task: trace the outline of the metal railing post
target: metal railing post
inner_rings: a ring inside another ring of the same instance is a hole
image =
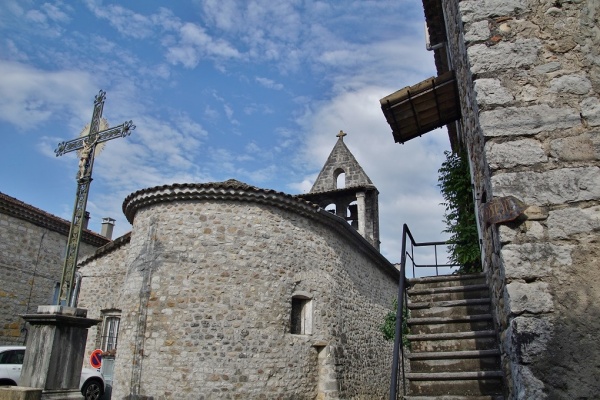
[[[397,304],[395,333],[394,340],[393,360],[390,387],[390,393],[389,400],[397,400],[398,374],[399,355],[400,351],[401,340],[402,313],[403,309],[405,282],[406,245],[406,237],[408,228],[406,224],[403,225],[402,244],[402,248],[399,279]]]

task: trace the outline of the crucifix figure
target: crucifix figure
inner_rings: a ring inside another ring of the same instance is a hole
[[[81,236],[83,228],[92,172],[96,146],[111,139],[128,136],[135,127],[130,120],[116,127],[100,131],[101,119],[106,93],[101,90],[95,98],[93,115],[90,125],[89,134],[66,142],[60,142],[55,152],[57,157],[69,152],[80,150],[79,170],[77,176],[77,189],[74,209],[67,244],[66,253],[57,305],[76,306],[76,293],[74,293],[74,280]]]

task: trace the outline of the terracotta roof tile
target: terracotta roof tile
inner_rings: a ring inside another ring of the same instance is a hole
[[[70,222],[21,201],[17,199],[0,192],[0,212],[31,223],[38,226],[57,232],[65,236],[69,236]],[[89,230],[84,230],[82,237],[82,241],[88,244],[99,247],[107,244],[110,240],[100,235]]]

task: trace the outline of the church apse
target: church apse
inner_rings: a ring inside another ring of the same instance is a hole
[[[397,292],[398,270],[348,224],[315,204],[292,195],[254,187],[234,180],[224,182],[166,185],[137,191],[125,199],[122,209],[134,228],[127,243],[100,251],[80,267],[84,276],[80,302],[94,318],[101,318],[103,309],[121,309],[112,394],[114,399],[173,398],[185,400],[228,398],[259,399],[269,398],[338,399],[383,398],[387,389],[389,360],[392,349],[379,332],[378,327]],[[88,352],[96,348],[100,329],[89,337]]]

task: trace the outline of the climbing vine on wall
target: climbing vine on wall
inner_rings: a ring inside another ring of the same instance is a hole
[[[396,317],[397,307],[397,300],[394,300],[393,305],[393,310],[388,312],[385,317],[384,322],[380,329],[383,335],[386,340],[394,340],[395,336]],[[410,348],[410,343],[407,337],[409,330],[407,322],[409,318],[409,312],[405,304],[403,308],[402,325],[402,341],[404,346]]]
[[[446,159],[439,170],[439,185],[444,201],[445,210],[444,221],[447,228],[443,231],[451,234],[450,238],[449,255],[450,261],[460,265],[458,273],[467,273],[478,272],[482,270],[481,265],[479,241],[475,216],[475,212],[469,166],[466,153],[453,153],[447,150],[445,153]]]

